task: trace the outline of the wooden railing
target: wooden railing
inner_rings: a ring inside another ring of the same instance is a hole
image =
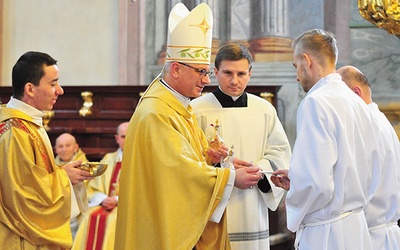
[[[64,95],[60,96],[54,106],[53,111],[48,113],[47,117],[50,119],[46,121],[48,128],[48,133],[53,146],[55,143],[55,139],[61,134],[65,132],[73,134],[76,138],[78,143],[87,156],[90,161],[98,161],[107,153],[116,150],[117,146],[114,137],[118,124],[130,120],[133,113],[142,93],[146,90],[147,86],[64,86]],[[277,94],[280,86],[248,86],[247,91],[263,97],[270,100],[276,106]],[[12,93],[12,87],[0,87],[0,97],[3,104],[7,103]],[[217,86],[206,86],[203,92],[212,92]]]

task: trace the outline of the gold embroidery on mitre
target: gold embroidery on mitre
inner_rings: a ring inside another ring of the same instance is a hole
[[[202,31],[204,35],[204,38],[206,38],[206,34],[208,31],[209,30],[213,28],[208,24],[208,23],[206,19],[206,15],[204,13],[203,21],[201,23],[194,25],[188,25],[191,26],[199,27]]]

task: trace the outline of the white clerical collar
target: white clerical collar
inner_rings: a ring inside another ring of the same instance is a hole
[[[118,161],[122,161],[123,151],[121,148],[118,148],[117,153],[117,157]]]
[[[190,102],[190,98],[184,96],[178,92],[166,83],[165,80],[160,78],[160,81],[164,87],[176,97],[186,108],[189,106]]]
[[[238,96],[232,96],[226,93],[222,90],[220,86],[218,86],[222,93],[224,93],[226,95],[231,97],[233,101],[236,101],[238,99],[242,96],[244,92],[240,95]]]
[[[31,117],[33,119],[34,123],[40,126],[43,126],[42,119],[42,118],[45,114],[45,112],[39,110],[29,105],[24,102],[19,100],[12,97],[11,97],[9,102],[7,103],[6,107],[9,108],[15,109],[20,111]]]

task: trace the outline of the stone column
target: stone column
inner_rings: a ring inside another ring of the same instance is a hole
[[[252,11],[251,16],[251,30],[250,49],[256,62],[275,61],[292,61],[292,56],[291,39],[288,38],[289,36],[288,0],[254,0],[250,2]]]
[[[142,52],[145,50],[145,1],[141,0],[129,1],[119,0],[118,4],[119,10],[118,23],[119,29],[118,33],[119,37],[118,46],[118,61],[119,65],[118,70],[119,85],[127,85],[131,84],[136,85],[145,85],[144,81],[145,77],[143,68],[144,69],[146,62],[145,53]]]
[[[287,0],[253,0],[252,2],[253,6],[252,11],[252,38],[275,37],[289,37],[288,26],[288,5]]]
[[[227,14],[227,19],[229,22],[226,27],[227,37],[227,41],[232,42],[237,42],[249,47],[249,43],[248,43],[251,38],[251,29],[252,1],[232,0],[230,2],[228,1],[226,8],[229,10]]]

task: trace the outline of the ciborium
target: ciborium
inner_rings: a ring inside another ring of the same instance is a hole
[[[77,168],[84,170],[89,172],[91,177],[96,177],[101,175],[104,174],[107,169],[108,165],[109,164],[105,164],[97,162],[85,162],[87,163],[83,163],[79,166]]]

